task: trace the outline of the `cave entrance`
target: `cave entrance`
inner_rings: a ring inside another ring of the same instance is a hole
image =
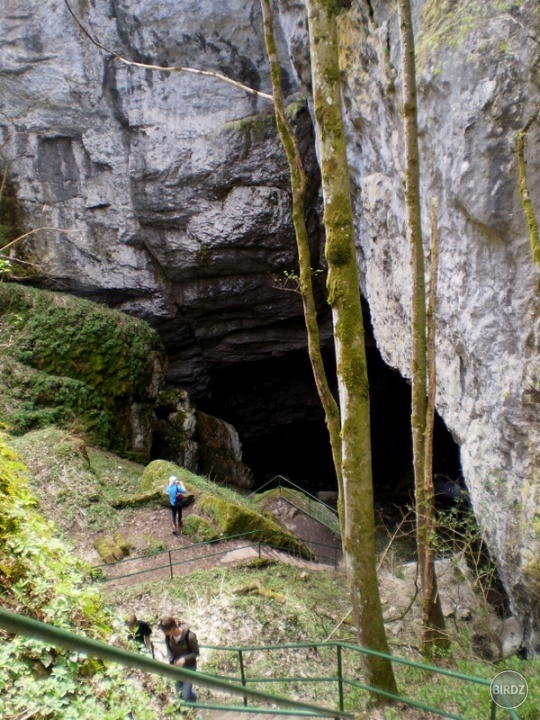
[[[255,489],[260,488],[277,475],[283,475],[312,494],[337,489],[337,485],[323,413],[316,391],[307,352],[299,351],[283,357],[214,370],[205,398],[198,403],[201,410],[224,419],[235,427],[241,438],[244,462],[253,470]],[[375,499],[379,504],[402,506],[412,501],[412,443],[410,425],[411,398],[410,387],[400,374],[384,363],[377,348],[366,347],[371,401],[372,456]],[[456,483],[460,483],[461,473],[459,447],[437,414],[434,435],[434,473]],[[328,368],[332,374],[332,358],[329,352],[326,360]]]

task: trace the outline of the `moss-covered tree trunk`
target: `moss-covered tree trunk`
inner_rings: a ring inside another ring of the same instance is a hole
[[[431,473],[426,472],[427,375],[427,342],[426,297],[424,255],[421,225],[420,186],[414,38],[409,0],[398,0],[403,74],[403,105],[405,148],[405,191],[406,221],[411,255],[412,309],[412,342],[411,353],[412,409],[411,418],[413,445],[413,459],[415,483],[418,558],[422,582],[423,631],[422,636],[424,652],[430,656],[433,644],[439,637],[445,642],[444,621],[436,585],[434,558],[431,551],[434,497]]]
[[[328,265],[328,299],[332,310],[341,420],[341,436],[343,499],[340,516],[344,551],[352,598],[353,613],[361,646],[389,653],[384,627],[376,571],[369,401],[369,393],[361,306],[345,137],[342,117],[336,22],[336,6],[334,0],[307,0],[314,110],[319,158],[321,167],[326,237],[325,253]],[[391,661],[369,655],[364,658],[366,683],[394,693],[396,688]]]
[[[290,168],[293,222],[298,253],[299,269],[299,287],[302,299],[305,322],[307,331],[309,356],[319,397],[324,410],[339,487],[340,505],[342,496],[341,469],[341,445],[339,411],[337,403],[330,390],[321,353],[316,304],[314,300],[309,242],[305,219],[305,203],[307,180],[300,151],[294,131],[287,118],[285,110],[281,82],[281,68],[275,44],[271,6],[270,0],[261,0],[266,48],[270,64],[274,106],[277,126]]]
[[[520,197],[522,205],[527,221],[528,226],[532,258],[535,264],[540,268],[540,235],[538,223],[530,195],[528,187],[525,155],[526,141],[531,126],[535,120],[539,117],[540,109],[540,104],[535,110],[516,137],[516,151],[518,162],[518,178]]]
[[[422,580],[424,585],[423,598],[423,637],[422,642],[425,653],[431,657],[433,647],[445,647],[450,643],[445,633],[445,622],[439,597],[435,567],[435,555],[433,547],[433,540],[436,530],[435,503],[435,494],[433,480],[433,447],[436,391],[436,309],[439,245],[437,210],[439,206],[435,198],[431,204],[431,232],[430,275],[429,292],[426,318],[427,328],[427,370],[428,374],[425,443],[425,475],[424,479],[425,509],[425,532],[427,541],[425,551],[425,574]]]

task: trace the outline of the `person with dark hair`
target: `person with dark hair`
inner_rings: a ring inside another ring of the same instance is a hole
[[[185,501],[185,497],[187,490],[183,484],[176,476],[172,475],[169,479],[169,483],[165,489],[169,497],[171,511],[172,527],[172,533],[176,536],[178,533],[178,528],[182,526],[182,507]]]
[[[196,671],[197,667],[197,659],[200,653],[196,634],[191,630],[189,624],[178,620],[172,617],[168,616],[160,619],[160,627],[165,636],[165,642],[169,663],[180,667],[184,667],[189,670]],[[192,682],[176,681],[175,686],[176,692],[181,695],[186,702],[196,702],[197,698],[197,694],[193,688]]]
[[[149,624],[144,621],[138,620],[137,615],[133,614],[128,617],[126,624],[129,631],[128,638],[133,641],[146,647],[151,653],[154,658],[154,649],[150,637],[152,633],[152,630]]]

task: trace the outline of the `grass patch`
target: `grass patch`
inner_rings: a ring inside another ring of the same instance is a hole
[[[30,472],[30,484],[45,515],[58,522],[61,527],[68,530],[78,522],[83,522],[88,529],[113,531],[119,528],[127,510],[118,510],[113,506],[121,499],[139,494],[143,466],[101,450],[88,448],[81,439],[54,426],[28,433],[12,440],[13,445],[24,460]]]

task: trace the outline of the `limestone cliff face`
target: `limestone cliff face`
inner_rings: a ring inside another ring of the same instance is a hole
[[[198,392],[204,391],[208,369],[227,356],[229,362],[250,361],[258,354],[285,352],[305,345],[300,299],[278,288],[280,275],[295,266],[288,186],[289,171],[275,130],[271,102],[213,79],[182,73],[163,73],[128,67],[94,46],[75,23],[64,3],[9,0],[2,4],[1,71],[2,92],[1,137],[9,178],[16,188],[20,217],[14,219],[26,228],[47,227],[66,229],[68,233],[43,232],[32,236],[26,246],[26,257],[35,263],[43,285],[52,277],[54,287],[81,294],[146,319],[158,328],[170,355],[170,379]],[[258,5],[237,0],[221,3],[136,2],[73,2],[73,11],[101,44],[134,60],[219,71],[254,89],[270,90]],[[314,172],[310,119],[306,107],[300,102],[291,108],[302,143]],[[295,90],[291,69],[283,84],[289,95]]]
[[[476,513],[500,562],[503,577],[523,624],[528,648],[540,652],[540,519],[538,390],[539,362],[538,268],[532,262],[527,223],[519,201],[515,137],[535,109],[540,87],[540,13],[537,3],[523,3],[520,11],[511,3],[502,3],[497,10],[482,2],[440,3],[432,0],[416,4],[419,81],[418,99],[424,229],[429,242],[429,204],[434,197],[439,205],[440,259],[438,281],[437,352],[437,407],[460,446],[463,471]],[[351,131],[351,165],[355,180],[362,287],[371,308],[376,339],[387,362],[409,376],[410,283],[401,180],[403,159],[400,114],[399,38],[396,14],[388,14],[388,3],[376,2],[371,13],[357,6],[342,17],[343,65],[346,70],[345,99]],[[533,203],[540,214],[539,163],[540,125],[537,121],[527,144],[528,176]]]
[[[144,318],[158,328],[171,358],[171,380],[202,394],[211,368],[299,348],[305,341],[297,295],[279,290],[275,278],[294,266],[287,169],[271,119],[271,103],[214,80],[128,68],[97,49],[76,27],[63,3],[4,0],[0,53],[2,154],[17,201],[12,225],[61,227],[71,234],[44,232],[32,236],[23,253],[38,265],[38,277]],[[438,410],[461,447],[463,470],[476,512],[497,557],[515,611],[523,623],[527,648],[540,653],[540,533],[538,389],[540,380],[537,268],[532,264],[527,227],[518,192],[515,134],[532,114],[540,89],[540,17],[537,3],[419,0],[414,3],[418,53],[422,188],[427,243],[430,199],[439,203]],[[362,289],[370,307],[377,344],[387,362],[409,377],[409,259],[405,236],[402,179],[403,166],[398,25],[394,3],[358,0],[343,10],[340,19],[345,107],[347,113]],[[135,60],[218,70],[254,87],[269,91],[258,3],[242,0],[221,3],[168,0],[97,3],[74,2],[74,11],[102,44]],[[280,50],[287,50],[293,67],[285,66],[287,93],[309,88],[309,66],[302,3],[282,1]],[[534,123],[527,144],[529,186],[534,204],[540,214],[540,122]],[[299,107],[295,116],[306,154],[310,155],[308,114]],[[315,212],[311,220],[315,250],[319,244]]]

